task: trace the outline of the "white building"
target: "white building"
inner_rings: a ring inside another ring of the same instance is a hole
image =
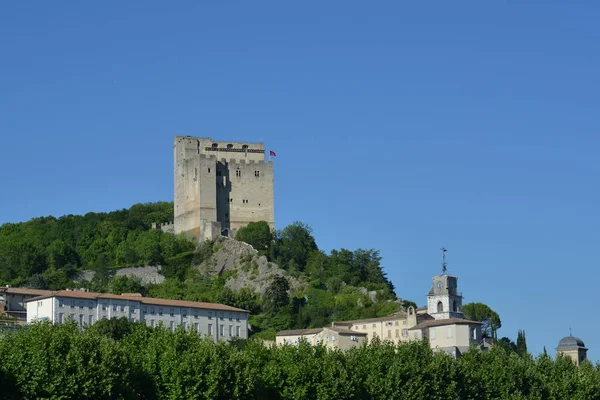
[[[27,322],[41,321],[45,320],[60,324],[72,319],[80,326],[92,325],[99,320],[124,317],[133,322],[143,322],[150,327],[157,327],[161,325],[174,331],[179,326],[187,330],[192,330],[202,335],[210,337],[214,340],[222,340],[227,341],[234,337],[243,338],[248,338],[248,311],[220,304],[143,297],[138,294],[127,294],[119,295],[78,291],[63,290],[32,298],[26,300],[27,316]]]

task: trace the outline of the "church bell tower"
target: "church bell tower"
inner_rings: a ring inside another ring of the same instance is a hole
[[[428,309],[427,313],[436,319],[458,318],[463,319],[462,306],[462,293],[457,291],[457,277],[447,274],[446,253],[446,249],[442,247],[442,274],[433,277],[433,286],[427,296],[427,305]]]

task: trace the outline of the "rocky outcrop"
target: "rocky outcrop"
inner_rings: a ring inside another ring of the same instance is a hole
[[[139,279],[142,285],[155,284],[153,283],[159,284],[165,281],[165,277],[160,272],[162,266],[158,265],[156,266],[151,266],[129,267],[118,269],[114,275],[116,277],[121,276],[125,276]],[[91,270],[85,270],[78,273],[78,275],[75,281],[84,280],[90,281],[93,279],[95,272]]]
[[[249,288],[256,292],[263,294],[266,290],[275,276],[284,276],[284,270],[274,263],[268,261],[266,257],[259,255],[257,251],[250,245],[246,243],[225,237],[219,237],[215,242],[213,248],[213,255],[206,260],[200,265],[195,267],[203,273],[208,274],[227,275],[226,286],[233,290],[237,291],[245,287]],[[291,291],[295,292],[302,289],[305,284],[292,277],[286,276],[290,284]]]

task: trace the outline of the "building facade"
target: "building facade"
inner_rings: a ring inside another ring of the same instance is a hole
[[[275,344],[280,345],[298,345],[303,340],[314,345],[322,344],[331,349],[336,349],[345,350],[356,347],[367,341],[367,334],[362,332],[356,332],[342,327],[329,327],[310,329],[292,330],[280,331],[276,336]]]
[[[560,340],[557,349],[556,347],[557,355],[563,355],[568,357],[578,366],[586,360],[587,360],[587,352],[588,350],[585,346],[584,342],[580,339],[571,335],[565,337]]]
[[[157,327],[161,325],[173,331],[180,327],[186,330],[191,330],[201,335],[217,340],[229,341],[233,338],[248,338],[248,311],[220,304],[151,298],[133,294],[119,295],[63,290],[32,298],[26,300],[27,307],[27,321],[32,322],[45,320],[58,324],[71,320],[75,321],[80,327],[89,326],[102,319],[120,318],[125,317],[131,322],[141,322],[150,327]]]
[[[215,238],[220,235],[234,237],[236,230],[254,221],[266,221],[274,229],[274,178],[272,161],[265,163],[264,143],[225,142],[216,142],[209,138],[199,138],[187,136],[175,136],[174,143],[174,226],[160,226],[164,230],[173,230],[174,234],[184,233],[201,241]]]
[[[23,324],[27,322],[27,316],[26,301],[31,298],[41,296],[52,293],[53,291],[24,288],[0,287],[0,297],[4,300],[0,302],[0,313],[3,313],[10,317],[16,318],[18,324]]]

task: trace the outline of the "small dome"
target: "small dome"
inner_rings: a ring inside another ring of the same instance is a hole
[[[585,346],[584,342],[580,339],[576,337],[572,336],[568,336],[563,338],[559,341],[558,348],[559,349],[575,348],[579,347],[584,348]]]

